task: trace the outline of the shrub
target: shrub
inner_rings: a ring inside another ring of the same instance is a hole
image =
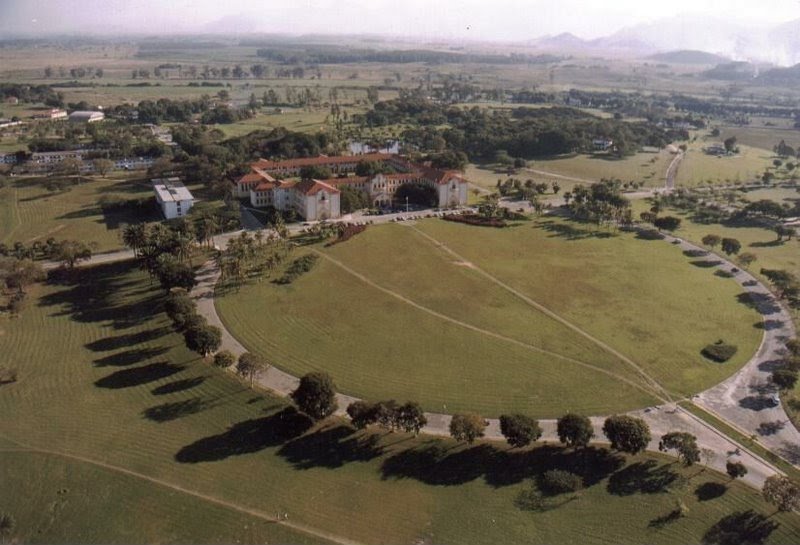
[[[339,243],[345,242],[354,236],[365,231],[367,227],[366,225],[345,224],[340,226],[337,238],[327,243],[326,247]]]
[[[565,470],[553,469],[545,472],[541,475],[538,481],[539,490],[546,495],[556,495],[570,492],[574,492],[583,488],[583,480],[579,475]]]
[[[771,378],[772,382],[782,390],[788,390],[793,389],[798,379],[798,372],[791,369],[778,369],[772,372]]]
[[[716,343],[708,345],[702,349],[701,354],[707,358],[722,364],[727,361],[736,354],[738,348],[734,345],[724,343],[722,340],[718,340]]]

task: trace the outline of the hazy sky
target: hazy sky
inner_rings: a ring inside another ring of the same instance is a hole
[[[622,27],[685,13],[730,18],[750,24],[776,23],[800,18],[800,0],[479,0],[89,0],[0,0],[0,35],[60,32],[93,33],[145,32],[163,34],[219,30],[225,32],[340,33],[370,33],[432,37],[475,39],[516,40],[570,31],[586,39],[609,34]]]

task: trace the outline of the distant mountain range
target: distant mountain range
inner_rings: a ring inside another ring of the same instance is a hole
[[[672,61],[669,56],[659,62],[669,62],[699,64],[716,64],[726,60],[749,61],[787,66],[800,63],[800,19],[774,26],[747,26],[721,18],[717,19],[687,15],[681,15],[624,28],[608,36],[586,40],[569,33],[542,37],[527,41],[527,45],[543,50],[595,56],[607,55],[644,58],[663,53],[671,53]],[[696,53],[708,53],[722,58],[702,57]]]

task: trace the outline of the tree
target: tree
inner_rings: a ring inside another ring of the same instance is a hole
[[[742,478],[749,472],[744,464],[740,462],[728,461],[726,464],[726,473],[733,479]]]
[[[727,152],[732,153],[736,151],[736,146],[737,140],[736,136],[732,136],[726,139],[725,139],[723,143],[725,148]]]
[[[196,315],[196,304],[188,295],[184,289],[171,291],[165,302],[165,310],[167,314],[173,322],[176,327],[181,328],[185,327],[191,316]]]
[[[226,350],[221,350],[214,355],[214,366],[225,369],[229,368],[236,362],[236,358],[230,351]]]
[[[473,413],[459,413],[452,416],[449,428],[451,436],[458,441],[464,441],[470,444],[474,442],[477,438],[483,437],[487,423],[479,414]]]
[[[637,454],[645,450],[651,439],[650,429],[646,422],[642,419],[624,415],[614,415],[606,418],[603,428],[603,432],[611,443],[612,449],[632,454]]]
[[[166,261],[161,264],[156,271],[159,281],[164,289],[168,291],[176,287],[182,288],[188,291],[192,289],[197,283],[194,269],[190,265],[175,262],[174,258]]]
[[[744,268],[748,268],[751,264],[757,260],[757,256],[751,252],[744,252],[738,256],[738,261]]]
[[[713,249],[720,244],[721,240],[722,240],[720,236],[713,234],[708,234],[702,238],[702,243],[707,246],[711,247]]]
[[[593,427],[588,417],[572,413],[568,413],[557,420],[557,433],[561,442],[571,447],[586,447],[594,435]]]
[[[0,513],[0,536],[2,536],[4,543],[14,530],[16,526],[16,522],[13,516],[7,513]]]
[[[500,415],[500,426],[501,432],[506,439],[509,445],[516,448],[526,446],[533,442],[537,441],[542,435],[542,430],[537,420],[521,414]]]
[[[370,425],[375,423],[377,419],[376,408],[376,404],[361,400],[352,403],[347,407],[346,411],[351,420],[352,425],[357,429],[363,429]]]
[[[421,407],[418,403],[409,401],[397,409],[395,419],[397,427],[408,433],[419,434],[420,430],[427,424],[427,419]]]
[[[189,327],[184,333],[185,342],[188,348],[204,357],[217,350],[221,343],[221,330],[216,326],[205,324]]]
[[[738,253],[741,248],[741,243],[737,239],[729,238],[722,238],[721,243],[721,247],[724,252],[729,256],[733,255]]]
[[[673,231],[677,229],[680,225],[682,219],[671,216],[665,216],[663,217],[658,217],[654,219],[653,223],[657,228],[669,231]]]
[[[252,386],[256,377],[267,370],[269,368],[269,364],[265,359],[258,355],[250,352],[245,352],[239,356],[238,362],[236,366],[236,371],[238,375],[249,380],[251,385]]]
[[[58,243],[54,250],[52,257],[56,260],[60,262],[69,269],[73,269],[78,262],[90,259],[92,255],[92,250],[89,245],[79,241],[71,240],[65,240]]]
[[[114,166],[114,162],[108,159],[103,158],[93,159],[93,164],[94,170],[102,176],[105,176]]]
[[[327,373],[321,372],[315,372],[304,375],[300,380],[298,388],[290,395],[300,410],[315,420],[321,420],[333,414],[337,408],[337,403],[335,397],[335,386],[331,378]]]
[[[777,369],[771,373],[771,380],[776,386],[782,390],[790,390],[794,388],[798,380],[798,372],[791,369]]]
[[[83,166],[83,161],[77,158],[73,157],[68,157],[59,162],[57,168],[58,172],[65,175],[75,175],[79,174]]]
[[[796,510],[800,508],[800,487],[797,483],[785,476],[779,475],[773,475],[767,478],[762,488],[762,495],[766,501],[776,506],[778,511],[785,512]]]
[[[676,450],[679,460],[686,466],[690,466],[700,461],[700,450],[697,444],[695,435],[685,432],[670,432],[662,436],[658,446],[660,452],[665,452],[672,450]]]

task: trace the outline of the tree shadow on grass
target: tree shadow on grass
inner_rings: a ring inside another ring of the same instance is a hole
[[[177,365],[165,362],[157,362],[139,367],[121,370],[96,381],[95,385],[102,388],[113,389],[118,389],[138,386],[171,376],[185,369],[184,365]]]
[[[252,419],[237,423],[221,434],[204,438],[182,448],[175,455],[175,459],[180,463],[194,463],[218,461],[234,456],[257,452],[269,447],[275,447],[301,435],[310,429],[313,423],[308,417],[300,413],[293,407],[287,407],[274,414],[260,418]]]
[[[137,348],[113,354],[94,360],[94,365],[98,367],[114,366],[115,367],[123,367],[139,363],[151,358],[161,355],[169,351],[168,347],[162,347],[158,348]]]
[[[179,380],[159,386],[152,390],[153,395],[163,395],[188,390],[197,386],[203,383],[207,377],[205,376],[200,376],[187,379]]]
[[[158,327],[133,333],[104,338],[86,344],[85,347],[93,351],[101,352],[114,350],[127,347],[154,340],[171,333],[171,329],[164,327]]]
[[[559,237],[568,240],[578,240],[595,238],[600,239],[604,239],[613,237],[618,235],[605,231],[601,231],[591,228],[585,228],[576,226],[570,223],[557,222],[551,221],[541,221],[536,224],[535,228],[540,228],[552,234],[551,237]]]
[[[512,450],[501,450],[487,444],[463,447],[455,450],[436,440],[415,448],[401,451],[387,458],[382,464],[381,471],[383,480],[412,478],[428,484],[448,486],[466,483],[482,477],[488,485],[496,488],[516,484],[550,469],[565,469],[581,475],[587,487],[595,484],[617,470],[624,463],[623,459],[605,449],[592,447],[575,450],[552,446],[541,446],[534,449]]]
[[[89,268],[63,272],[51,272],[48,277],[48,283],[63,287],[40,298],[39,305],[46,307],[54,307],[54,316],[67,316],[76,321],[89,323],[100,322],[110,323],[115,329],[122,329],[139,325],[144,323],[160,310],[163,297],[156,289],[149,296],[145,295],[126,299],[126,290],[140,283],[136,280],[131,280],[128,274],[136,265],[130,261],[99,265]]]
[[[775,314],[781,311],[780,307],[775,301],[771,295],[762,293],[752,292],[743,292],[735,296],[738,302],[748,307],[756,310],[763,315]]]
[[[355,434],[352,426],[338,425],[333,427],[321,429],[294,439],[285,444],[278,450],[278,454],[291,463],[295,469],[308,469],[316,467],[323,467],[331,469],[337,468],[351,462],[365,462],[373,459],[383,454],[383,448],[379,445],[381,436],[375,433],[361,434]]]
[[[615,473],[610,477],[607,486],[607,491],[611,494],[619,496],[626,496],[639,493],[646,494],[664,493],[668,491],[670,487],[679,482],[680,475],[674,471],[667,465],[659,465],[655,460],[649,460],[642,462],[634,463]]]
[[[723,264],[724,261],[711,259],[711,260],[699,259],[690,261],[690,264],[700,268],[712,268]]]
[[[724,484],[711,481],[700,484],[694,492],[698,500],[702,502],[712,500],[721,497],[727,492],[727,488]]]
[[[190,399],[177,402],[168,402],[145,409],[141,414],[146,418],[153,421],[161,423],[166,422],[190,415],[198,413],[211,407],[210,402],[199,397],[195,397]]]
[[[703,535],[702,543],[706,545],[757,545],[765,542],[772,532],[779,527],[778,523],[767,519],[764,515],[749,510],[742,512],[736,512],[722,518]]]
[[[784,326],[784,322],[781,320],[764,320],[763,322],[759,322],[755,323],[753,327],[757,329],[761,329],[767,331],[771,331],[777,329],[779,329]]]
[[[770,398],[762,395],[758,395],[756,396],[748,396],[740,399],[739,404],[742,408],[758,412],[763,410],[772,408],[774,404]]]
[[[781,240],[773,239],[775,240],[766,241],[762,242],[762,241],[753,242],[749,244],[749,247],[758,248],[772,247],[776,247],[784,245],[785,241]]]
[[[667,525],[675,522],[682,518],[683,514],[680,509],[674,509],[668,513],[655,518],[649,521],[648,527],[661,529]]]

